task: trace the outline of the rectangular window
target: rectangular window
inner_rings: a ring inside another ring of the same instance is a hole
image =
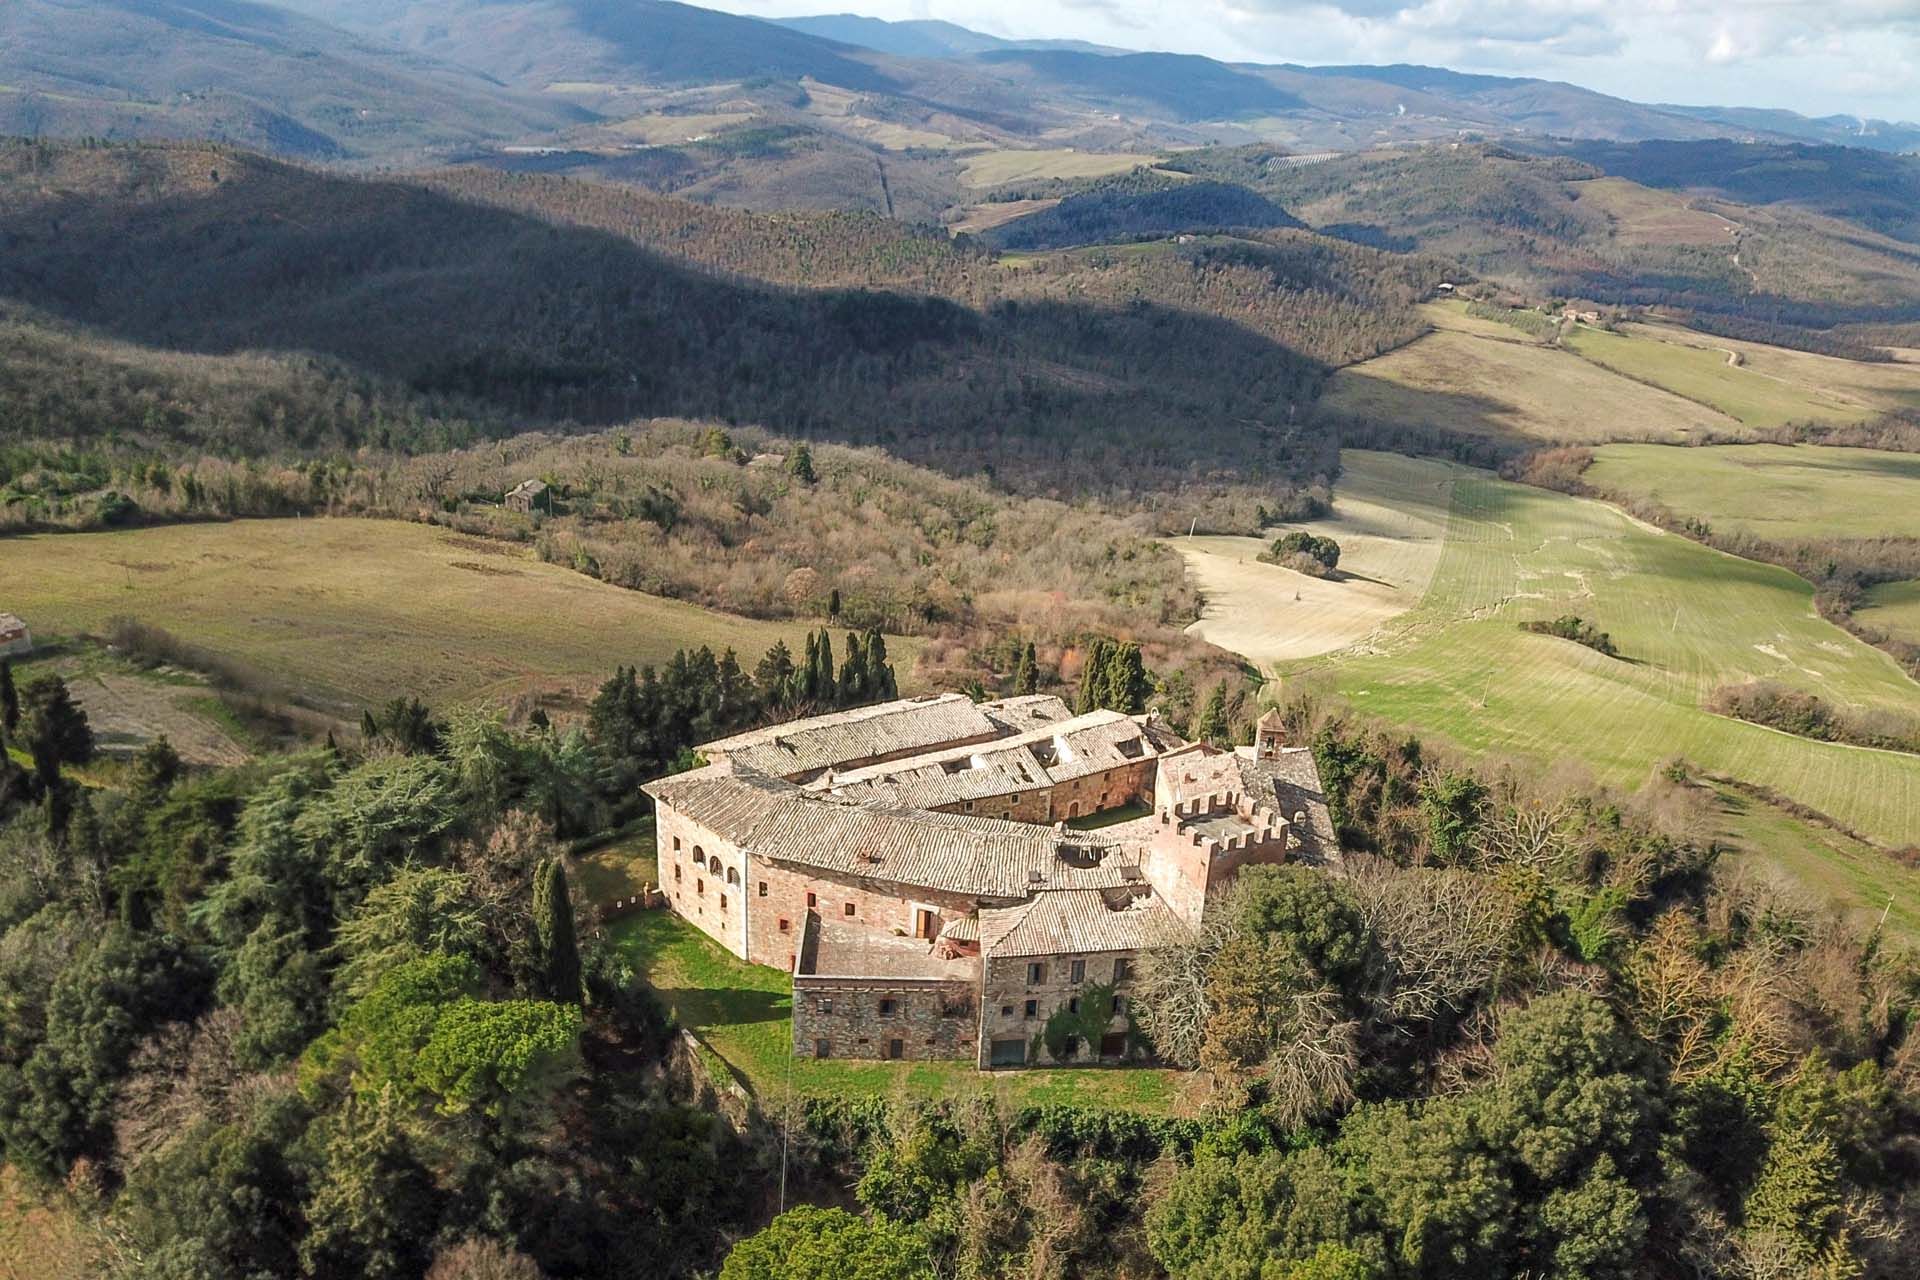
[[[844,908],[844,915],[848,917],[853,917],[856,913],[856,905],[852,902],[847,902]]]
[[[833,1013],[833,1001],[831,997],[821,997],[817,1003],[817,1008],[820,1013],[829,1014]]]
[[[1114,979],[1116,983],[1127,980],[1131,973],[1131,962],[1126,958],[1116,958],[1114,962]]]
[[[815,1040],[815,1058],[825,1059],[831,1057],[831,1042],[824,1038]]]
[[[767,882],[763,881],[758,884],[758,896],[764,898],[768,896],[769,892],[769,887]]]
[[[674,865],[674,878],[677,884],[682,881],[682,870],[678,865]]]
[[[790,920],[781,917],[778,922],[778,928],[779,932],[785,933],[790,931]]]
[[[817,906],[817,895],[811,891],[806,894],[806,903],[809,908],[813,908]]]
[[[1031,1018],[1037,1016],[1037,1000],[1026,1000],[1024,1007],[1024,1017]]]
[[[1113,1010],[1115,1014],[1125,1014],[1125,997],[1116,995],[1113,1002]]]
[[[1084,981],[1086,965],[1084,959],[1076,959],[1071,962],[1070,971],[1071,981],[1076,984]]]
[[[888,998],[881,998],[878,1003],[878,1013],[880,1017],[893,1017],[896,1011],[896,1000]]]
[[[704,883],[703,879],[696,879],[696,894],[703,896],[704,894]]]
[[[727,897],[724,893],[719,895],[719,909],[724,912],[727,908],[728,902]]]
[[[1069,1012],[1075,1014],[1080,1013],[1081,1000],[1078,996],[1070,998],[1068,1004]]]
[[[1010,1004],[1001,1006],[1001,1015],[1004,1017],[1011,1017],[1014,1013],[1014,1006]]]
[[[1038,985],[1045,982],[1046,974],[1046,967],[1044,963],[1034,962],[1028,965],[1027,981],[1029,985]]]
[[[680,837],[674,836],[672,839],[672,847],[673,851],[678,852],[681,850],[682,844]]]

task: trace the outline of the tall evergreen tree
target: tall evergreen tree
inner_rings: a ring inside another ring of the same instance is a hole
[[[791,652],[784,640],[776,640],[755,668],[754,679],[760,698],[765,705],[772,708],[783,708],[793,700],[795,665]]]
[[[824,627],[819,634],[819,680],[816,698],[823,706],[838,706],[838,693],[835,675],[833,648],[830,634]]]
[[[20,718],[20,700],[16,687],[10,660],[0,660],[0,728],[10,735],[17,730]]]
[[[1083,667],[1081,683],[1075,707],[1076,713],[1085,714],[1106,705],[1106,682],[1108,674],[1108,658],[1112,643],[1102,637],[1095,637],[1088,646]]]
[[[542,863],[535,878],[533,913],[548,995],[552,999],[577,1004],[582,1001],[582,969],[567,878],[560,859],[554,858]]]
[[[1038,688],[1038,675],[1036,650],[1033,642],[1028,642],[1022,651],[1015,670],[1013,684],[1015,694],[1028,695],[1036,693]]]
[[[846,657],[841,667],[839,681],[839,701],[844,705],[857,705],[871,699],[866,658],[866,646],[861,643],[858,637],[850,634],[846,641]]]
[[[868,631],[866,637],[866,664],[871,692],[871,697],[877,700],[890,700],[898,697],[897,681],[892,667],[888,660],[884,637],[876,626]]]
[[[1227,708],[1227,681],[1221,680],[1213,689],[1194,724],[1192,737],[1215,746],[1227,746],[1231,731]]]
[[[65,764],[85,764],[93,758],[94,740],[85,712],[74,703],[66,682],[57,675],[48,674],[28,682],[21,691],[20,731],[24,748],[31,757],[41,785],[52,788],[59,780],[61,766]]]
[[[1103,700],[1099,705],[1130,715],[1142,712],[1152,691],[1152,682],[1146,671],[1139,646],[1134,643],[1115,643],[1110,646],[1107,656],[1107,672]]]

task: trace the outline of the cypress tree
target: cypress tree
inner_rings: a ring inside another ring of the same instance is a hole
[[[841,596],[838,587],[830,589],[827,611],[830,618],[838,618],[841,612],[842,606]]]
[[[841,667],[839,681],[839,698],[843,704],[852,705],[864,702],[868,697],[868,674],[865,663],[865,649],[856,637],[849,635],[846,647],[847,655]]]
[[[533,912],[548,996],[553,999],[577,1004],[582,1002],[582,972],[573,913],[565,871],[560,859],[552,858],[541,865],[535,878]]]
[[[1103,638],[1096,638],[1089,645],[1085,659],[1080,688],[1075,708],[1077,713],[1085,714],[1106,705],[1106,688],[1111,642]]]
[[[1227,706],[1227,682],[1223,680],[1215,686],[1195,723],[1192,736],[1196,739],[1217,746],[1225,746],[1230,733]]]
[[[4,728],[5,734],[12,734],[17,730],[20,717],[20,702],[14,680],[11,660],[0,660],[0,728]]]
[[[819,686],[816,696],[821,703],[828,706],[837,705],[838,695],[835,677],[833,649],[830,634],[824,627],[819,634]]]
[[[869,630],[866,637],[866,664],[871,694],[875,699],[890,700],[898,697],[897,683],[895,674],[888,660],[884,639],[879,629],[875,627]]]
[[[370,742],[379,736],[379,726],[370,710],[363,710],[363,714],[360,729],[364,741]]]
[[[1153,686],[1146,672],[1139,646],[1134,643],[1114,643],[1109,647],[1104,701],[1099,704],[1126,714],[1137,714],[1145,709],[1146,700]]]
[[[1037,659],[1035,647],[1032,642],[1027,642],[1020,656],[1014,674],[1014,693],[1028,696],[1037,692],[1038,682]]]

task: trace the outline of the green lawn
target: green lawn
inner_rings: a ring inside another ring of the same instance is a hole
[[[1641,332],[1625,334],[1578,326],[1563,336],[1562,345],[1595,363],[1710,406],[1753,428],[1771,428],[1797,422],[1857,423],[1880,416],[1881,410],[1808,383],[1792,381],[1747,367],[1730,365],[1724,351],[1660,340]]]
[[[798,648],[806,625],[750,620],[601,583],[559,565],[542,563],[525,548],[411,523],[354,519],[286,519],[169,526],[117,532],[0,537],[0,575],[6,611],[19,613],[41,637],[95,631],[116,615],[131,615],[315,697],[343,715],[400,695],[419,697],[436,707],[507,696],[552,680],[599,681],[621,663],[660,663],[684,646],[733,646],[748,669],[776,638]],[[910,672],[920,642],[888,637],[889,650],[902,674]]]
[[[956,1097],[990,1091],[1013,1106],[1057,1102],[1163,1113],[1172,1109],[1179,1072],[1138,1068],[1035,1069],[982,1074],[969,1062],[869,1062],[799,1059],[791,1054],[792,978],[782,971],[741,962],[671,911],[661,909],[630,916],[610,926],[610,937],[649,985],[674,1009],[680,1023],[705,1043],[770,1112],[778,1109],[791,1088],[794,1095]]]
[[[647,816],[617,838],[578,854],[572,861],[569,872],[580,895],[594,904],[606,904],[638,895],[645,886],[659,883],[653,819]]]
[[[1730,788],[1718,787],[1716,791],[1720,823],[1718,834],[1746,860],[1780,874],[1842,909],[1859,928],[1870,928],[1884,917],[1888,930],[1909,939],[1920,939],[1920,870],[1897,863],[1882,850],[1798,818]]]
[[[1151,805],[1136,801],[1118,808],[1103,811],[1067,821],[1067,827],[1079,830],[1095,830],[1131,821],[1148,816],[1152,813]]]
[[[1879,585],[1867,591],[1864,605],[1855,610],[1855,616],[1859,621],[1912,643],[1920,643],[1920,580]]]
[[[1619,444],[1600,448],[1583,478],[1603,492],[1654,499],[1679,514],[1701,518],[1717,527],[1743,530],[1781,542],[1828,537],[1920,537],[1920,455],[1863,449],[1761,444],[1696,447]]]
[[[1361,646],[1284,666],[1286,672],[1318,671],[1363,710],[1479,752],[1512,754],[1545,765],[1567,761],[1609,784],[1638,787],[1661,761],[1680,754],[1713,771],[1776,789],[1888,844],[1910,843],[1920,829],[1920,757],[1813,742],[1704,713],[1701,700],[1721,685],[1762,677],[1809,690],[1839,704],[1920,712],[1920,690],[1891,659],[1815,616],[1809,584],[1784,570],[1731,557],[1635,522],[1606,504],[1503,482],[1481,472],[1459,469],[1442,557],[1423,600]],[[1574,612],[1611,634],[1625,662],[1557,638],[1521,632],[1517,623]],[[1348,455],[1363,469],[1367,456]]]

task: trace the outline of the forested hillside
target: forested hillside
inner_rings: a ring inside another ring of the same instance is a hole
[[[1250,186],[1324,233],[1367,243],[1448,255],[1476,272],[1529,294],[1581,297],[1622,304],[1667,304],[1805,326],[1826,327],[1839,321],[1908,320],[1920,309],[1920,258],[1904,243],[1864,228],[1878,220],[1897,230],[1897,195],[1835,197],[1830,217],[1818,197],[1760,207],[1655,190],[1627,183],[1572,153],[1532,156],[1490,145],[1438,144],[1347,155],[1312,165],[1286,165],[1269,146],[1185,152],[1163,160],[1163,167]],[[1786,179],[1761,183],[1757,165],[1754,194],[1778,200]],[[1821,182],[1818,172],[1803,171],[1791,186],[1810,190]],[[1595,158],[1626,154],[1627,148],[1594,151]],[[1635,153],[1648,158],[1668,153],[1656,148]],[[1884,159],[1895,173],[1904,161]],[[1858,215],[1863,226],[1837,220]]]
[[[884,446],[956,474],[985,470],[1017,491],[1176,495],[1233,485],[1278,496],[1331,467],[1330,447],[1299,424],[1327,369],[1402,343],[1420,328],[1410,309],[1444,268],[1294,233],[1257,244],[1170,247],[1149,255],[1066,256],[1012,270],[941,235],[862,215],[761,217],[559,180],[464,170],[426,181],[340,179],[234,152],[188,147],[64,148],[17,143],[0,151],[0,295],[125,343],[222,357],[258,350],[315,353],[362,376],[432,397],[550,421],[607,422],[663,414],[761,424],[784,433]]]

